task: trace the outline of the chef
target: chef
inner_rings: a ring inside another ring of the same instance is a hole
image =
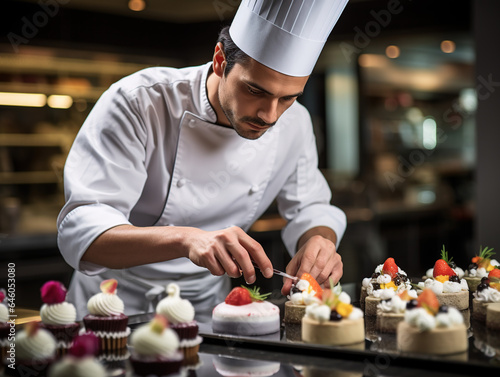
[[[330,204],[331,192],[317,165],[317,151],[310,117],[306,109],[297,102],[327,38],[348,0],[286,1],[244,0],[241,4],[230,27],[221,31],[211,62],[200,66],[180,69],[156,67],[143,70],[124,78],[110,87],[96,103],[77,136],[67,159],[64,171],[65,203],[58,218],[58,245],[65,260],[75,269],[67,299],[76,305],[79,320],[87,313],[86,304],[89,297],[99,291],[99,284],[103,279],[115,278],[128,315],[152,312],[156,301],[168,282],[176,282],[181,288],[182,296],[194,304],[199,322],[208,320],[215,305],[223,300],[230,289],[230,277],[243,276],[249,285],[256,280],[255,262],[266,278],[271,278],[273,266],[261,245],[245,233],[275,199],[280,213],[288,223],[282,232],[283,241],[292,258],[285,271],[293,276],[308,272],[321,283],[340,280],[342,264],[337,248],[346,226],[345,213]],[[282,293],[289,293],[291,281],[285,278]]]

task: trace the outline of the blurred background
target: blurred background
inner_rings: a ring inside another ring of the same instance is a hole
[[[489,214],[499,212],[498,199],[485,197],[477,192],[495,192],[495,154],[482,157],[480,150],[495,150],[494,139],[499,140],[494,121],[482,126],[485,145],[481,145],[478,133],[478,101],[489,108],[486,120],[499,115],[492,98],[500,76],[487,68],[499,37],[487,29],[487,17],[499,14],[498,1],[350,0],[327,44],[299,102],[303,103],[312,115],[318,146],[320,166],[333,191],[333,203],[347,212],[348,228],[339,249],[344,261],[344,283],[359,282],[390,255],[412,276],[419,276],[432,266],[444,244],[459,266],[465,269],[481,244],[497,248],[496,225]],[[17,262],[18,285],[32,286],[38,300],[38,288],[48,279],[58,279],[68,284],[72,271],[58,253],[56,239],[56,217],[64,202],[62,172],[66,156],[81,125],[103,91],[117,80],[140,69],[157,65],[179,67],[203,64],[211,59],[218,31],[230,23],[239,4],[239,0],[60,0],[20,1],[2,0],[0,54],[0,258],[2,266],[8,262]],[[288,260],[280,239],[283,223],[273,205],[250,232],[272,255],[276,268],[284,268]],[[493,225],[492,230],[483,235],[478,224]],[[29,306],[32,301],[28,294],[17,299]],[[276,288],[280,282],[260,283]],[[486,66],[481,72],[479,55]]]

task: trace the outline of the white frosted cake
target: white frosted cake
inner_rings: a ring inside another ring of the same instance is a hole
[[[278,306],[263,300],[264,297],[258,293],[258,289],[250,290],[244,287],[237,287],[232,290],[226,298],[225,302],[218,304],[214,309],[212,315],[212,328],[214,332],[227,334],[255,336],[275,333],[280,330],[280,312]]]

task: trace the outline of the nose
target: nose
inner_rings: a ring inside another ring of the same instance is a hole
[[[277,98],[272,100],[268,100],[262,103],[262,104],[257,113],[258,118],[259,118],[264,122],[268,124],[272,124],[276,122],[278,118],[278,102]]]

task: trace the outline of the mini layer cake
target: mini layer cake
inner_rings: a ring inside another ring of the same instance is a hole
[[[487,247],[483,248],[481,246],[479,255],[472,258],[472,262],[465,273],[465,277],[464,277],[468,284],[470,292],[475,292],[478,286],[481,282],[481,279],[488,276],[489,272],[495,268],[495,266],[500,266],[500,263],[496,259],[492,259],[492,256],[495,255],[492,248]]]
[[[212,328],[214,332],[238,335],[256,336],[277,333],[280,329],[280,319],[278,306],[264,300],[271,294],[260,294],[259,289],[255,287],[252,290],[243,286],[234,288],[227,296],[224,303],[218,304],[214,309],[212,315]]]
[[[358,344],[364,342],[365,336],[363,312],[358,308],[352,307],[349,295],[341,290],[340,284],[335,287],[323,291],[322,303],[314,303],[306,307],[306,314],[302,319],[302,338],[304,342],[318,344],[340,346],[346,346]]]
[[[364,308],[365,316],[377,316],[377,307],[381,300],[387,300],[392,298],[395,294],[403,291],[412,289],[411,280],[407,277],[406,273],[397,266],[393,258],[388,258],[383,265],[377,267],[376,271],[380,270],[380,272],[375,272],[372,276],[372,278],[367,278],[363,280],[363,287],[365,287],[367,295],[365,299]]]
[[[465,310],[469,308],[469,294],[468,285],[465,279],[460,279],[456,272],[450,267],[450,263],[452,263],[452,258],[449,258],[448,254],[443,244],[443,248],[441,251],[441,259],[438,259],[435,264],[433,270],[433,277],[425,280],[425,281],[418,284],[421,289],[427,288],[432,289],[437,296],[440,305],[444,305],[457,308],[459,310]]]
[[[288,299],[290,300],[285,302],[284,317],[283,323],[284,321],[286,335],[286,339],[290,341],[302,341],[301,326],[303,316],[304,318],[306,306],[315,303],[320,303],[323,291],[321,287],[313,277],[309,273],[304,273],[296,284],[293,284]]]
[[[384,300],[380,302],[377,308],[377,315],[376,324],[377,328],[380,332],[391,333],[396,333],[397,325],[404,320],[404,314],[407,308],[414,308],[417,304],[417,294],[415,290],[405,290],[388,300]]]
[[[498,303],[492,303],[487,306],[486,321],[486,325],[487,329],[496,330],[500,331],[500,302],[496,302]]]
[[[500,269],[496,268],[491,271],[487,277],[483,277],[481,281],[473,295],[473,304],[472,317],[477,320],[482,322],[486,321],[487,307],[493,303],[500,303]]]
[[[405,320],[398,324],[397,333],[397,343],[399,351],[414,353],[441,355],[463,354],[468,348],[467,329],[463,322],[463,318],[459,311],[455,308],[451,307],[440,306],[437,298],[433,291],[429,289],[425,289],[419,296],[417,300],[417,307],[405,311]]]

